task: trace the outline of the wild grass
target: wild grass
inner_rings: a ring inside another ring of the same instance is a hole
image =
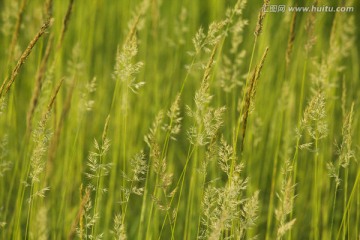
[[[1,21],[0,56],[0,208],[0,239],[274,239],[360,239],[360,170],[358,161],[360,148],[359,128],[360,60],[357,27],[360,5],[352,1],[338,2],[330,1],[320,2],[332,6],[354,6],[354,12],[265,12],[263,6],[281,4],[277,1],[250,2],[245,0],[214,1],[170,1],[154,0],[105,2],[99,1],[5,0],[0,2]],[[287,2],[286,6],[321,4],[317,1],[303,3]]]

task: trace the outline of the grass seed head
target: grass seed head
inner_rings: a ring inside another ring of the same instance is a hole
[[[127,238],[125,225],[121,214],[116,214],[114,220],[114,229],[113,233],[114,237],[114,240],[126,240]]]
[[[266,14],[265,8],[269,5],[270,1],[271,0],[264,0],[263,6],[262,7],[258,15],[258,19],[254,34],[255,34],[256,38],[257,37],[261,34],[263,26],[263,22]]]

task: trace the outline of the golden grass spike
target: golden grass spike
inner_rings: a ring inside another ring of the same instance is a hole
[[[23,0],[21,3],[20,8],[18,12],[17,19],[11,42],[9,50],[8,61],[9,64],[12,61],[14,49],[15,49],[16,42],[17,42],[21,26],[24,12],[27,1],[28,0]]]
[[[287,69],[290,62],[290,60],[293,48],[295,38],[296,34],[295,32],[296,20],[296,12],[294,12],[292,17],[290,29],[290,33],[289,37],[288,42],[286,53],[286,69]]]
[[[253,73],[252,77],[251,77],[249,86],[246,93],[244,102],[243,106],[242,117],[242,121],[243,125],[242,130],[242,139],[240,147],[241,152],[243,149],[244,143],[247,124],[248,114],[249,116],[250,108],[251,104],[254,100],[256,92],[257,82],[260,77],[260,74],[265,60],[268,52],[268,47],[267,47],[260,61],[259,65],[256,66]]]
[[[241,120],[243,124],[242,131],[242,139],[240,147],[240,151],[244,150],[243,149],[244,142],[246,129],[247,120],[249,112],[252,92],[253,87],[255,83],[256,77],[257,67],[256,65],[254,71],[250,80],[250,84],[248,88],[245,96],[245,100],[243,104],[243,108]]]
[[[214,60],[217,48],[217,44],[216,44],[213,49],[210,57],[207,63],[204,73],[202,81],[203,83],[208,82],[209,78],[210,78],[210,74]]]
[[[47,0],[45,4],[44,11],[44,15],[45,13],[46,18],[51,18],[53,15],[53,0]]]
[[[256,37],[260,35],[262,31],[263,25],[263,21],[265,17],[266,13],[266,10],[265,12],[264,8],[269,5],[270,1],[271,0],[264,0],[263,8],[260,11],[258,15],[258,19],[254,34],[255,34]]]
[[[48,158],[49,171],[51,172],[52,171],[52,167],[53,161],[56,155],[56,153],[58,146],[59,141],[61,132],[66,118],[70,109],[73,93],[75,86],[75,79],[74,79],[69,91],[68,95],[63,107],[58,124],[57,123],[56,128],[54,136],[53,136],[49,145]]]
[[[263,54],[262,58],[261,58],[259,66],[257,72],[257,80],[260,76],[260,74],[265,60],[269,49],[269,47],[266,47],[265,52]]]
[[[6,84],[5,94],[7,94],[15,80],[22,66],[25,62],[27,58],[30,54],[35,45],[40,38],[51,25],[53,21],[52,20],[54,19],[47,19],[45,23],[44,23],[39,31],[35,36],[33,39],[22,54],[15,67],[12,72],[10,79],[7,81],[6,79],[0,89],[0,98],[2,97],[4,90]]]
[[[70,0],[69,3],[67,11],[65,16],[63,22],[61,33],[57,47],[57,49],[61,48],[64,38],[66,31],[67,31],[68,25],[71,15],[73,7],[74,0]]]
[[[53,95],[50,102],[49,103],[47,107],[47,111],[50,111],[55,101],[57,95],[64,80],[63,78],[62,78],[57,86]]]
[[[67,238],[69,240],[75,239],[77,227],[79,225],[80,230],[79,231],[79,238],[83,240],[83,236],[82,235],[84,230],[84,224],[83,220],[85,204],[86,205],[90,199],[90,190],[89,188],[85,188],[84,196],[83,193],[83,186],[81,183],[80,192],[80,204],[79,209],[77,213],[76,217],[73,222],[71,226],[71,229]]]
[[[47,47],[39,69],[37,73],[35,86],[34,89],[30,103],[30,105],[29,109],[27,113],[27,127],[31,129],[31,123],[35,109],[37,106],[39,97],[43,82],[43,78],[45,74],[48,61],[51,51],[53,44],[52,45],[53,38],[53,37],[52,33],[49,39]]]
[[[149,1],[147,0],[143,0],[139,5],[136,10],[134,20],[133,18],[132,23],[128,33],[125,39],[125,41],[124,45],[125,45],[132,40],[138,28],[138,26],[142,18],[145,14],[147,11],[149,7]]]
[[[54,92],[46,109],[42,117],[41,121],[44,125],[49,117],[49,114],[55,101],[55,100],[60,89],[64,80],[65,79],[61,79],[56,88],[55,87],[55,92]]]
[[[311,12],[305,24],[305,29],[307,33],[308,37],[305,47],[306,54],[308,54],[312,48],[315,44],[317,39],[315,35],[314,31],[316,20],[316,12]],[[313,6],[317,7],[317,1],[318,0],[314,1]]]
[[[257,86],[258,79],[260,78],[261,71],[263,67],[264,62],[266,58],[268,51],[269,48],[267,47],[265,50],[264,54],[263,55],[257,68],[256,73],[255,85],[254,85],[251,97],[253,99],[255,97]]]

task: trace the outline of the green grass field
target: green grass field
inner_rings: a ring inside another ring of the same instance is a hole
[[[199,0],[123,0],[119,1],[85,0],[54,1],[50,0],[0,0],[0,239],[212,239],[360,239],[360,127],[359,123],[360,65],[359,37],[360,5],[358,1],[345,0],[293,1]],[[294,10],[290,7],[318,7],[318,11]],[[336,11],[327,11],[324,6],[341,7]]]

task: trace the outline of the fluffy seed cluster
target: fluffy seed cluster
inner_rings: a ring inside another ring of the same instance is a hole
[[[144,192],[144,188],[141,186],[139,186],[145,179],[146,174],[148,170],[148,165],[146,161],[145,155],[143,151],[141,151],[135,155],[130,161],[131,165],[132,176],[127,176],[126,173],[122,173],[122,174],[125,179],[129,184],[130,187],[122,189],[122,190],[124,194],[124,200],[126,204],[129,202],[130,195],[133,194],[141,196]]]
[[[127,238],[127,237],[124,224],[122,220],[123,219],[121,215],[122,214],[117,214],[114,219],[114,231],[113,229],[114,240],[126,240]]]
[[[276,219],[278,224],[277,231],[277,239],[282,239],[285,234],[292,228],[296,221],[296,219],[290,219],[290,215],[293,211],[294,195],[295,186],[292,181],[292,173],[293,169],[292,165],[289,160],[286,160],[282,168],[282,176],[283,178],[281,186],[281,191],[277,196],[279,200],[279,205],[275,212]]]
[[[129,40],[129,41],[124,44],[121,50],[118,48],[116,59],[115,67],[113,77],[116,81],[120,81],[128,88],[135,93],[146,83],[142,82],[136,82],[134,76],[136,74],[139,72],[143,65],[143,62],[133,62],[138,52],[137,41],[136,35],[133,35]]]
[[[209,106],[212,98],[209,87],[209,79],[211,70],[213,66],[216,47],[214,48],[205,69],[202,82],[199,89],[196,91],[194,100],[196,108],[194,110],[187,106],[187,115],[194,119],[194,126],[188,130],[188,136],[189,140],[192,144],[197,145],[203,146],[210,142],[212,138],[214,138],[216,133],[223,123],[222,116],[226,109],[225,107],[221,107],[215,109]]]
[[[313,140],[318,140],[323,138],[327,136],[328,131],[328,127],[326,119],[325,98],[323,94],[321,93],[316,93],[312,98],[308,104],[305,110],[303,118],[301,122],[301,129],[302,129],[306,130]]]
[[[255,34],[256,37],[260,35],[262,31],[264,18],[265,18],[266,12],[265,10],[268,5],[269,5],[270,1],[271,0],[264,0],[263,6],[261,10],[258,15],[258,19],[254,34]]]
[[[237,87],[243,85],[243,74],[239,68],[239,66],[243,66],[243,62],[246,55],[246,51],[240,46],[243,41],[243,34],[244,28],[248,25],[248,21],[243,17],[243,10],[246,5],[246,1],[242,0],[239,0],[236,4],[234,8],[227,10],[226,16],[228,24],[228,34],[230,35],[229,39],[231,46],[228,54],[223,53],[222,65],[221,70],[219,74],[219,83],[222,89],[226,92],[230,92]]]
[[[254,226],[257,219],[259,202],[258,201],[258,191],[250,198],[244,198],[243,196],[246,189],[248,180],[241,179],[240,175],[243,166],[237,166],[231,181],[225,187],[221,188],[210,186],[205,189],[203,204],[203,215],[202,222],[203,228],[199,237],[199,239],[218,239],[225,232],[231,229],[233,224],[238,224],[239,226],[229,238],[237,236],[240,240],[245,234],[246,230],[251,228]],[[241,211],[237,210],[241,208]]]
[[[212,22],[209,26],[207,33],[205,33],[203,28],[201,26],[193,39],[193,43],[195,50],[196,51],[189,54],[191,55],[197,55],[201,53],[203,51],[207,53],[210,53],[213,46],[215,46],[220,40],[223,36],[224,32],[223,29],[225,25],[226,27],[227,21],[225,20],[218,22]]]
[[[165,123],[163,126],[163,128],[169,135],[171,139],[176,140],[176,135],[179,134],[179,133],[181,129],[181,124],[182,118],[180,115],[180,94],[178,94],[175,99],[173,103],[167,113],[167,117],[169,118],[169,123]]]
[[[335,162],[328,162],[327,165],[329,176],[335,180],[336,188],[340,187],[341,182],[340,173],[340,167],[344,168],[348,168],[351,160],[357,160],[355,152],[352,145],[352,129],[353,121],[354,107],[354,103],[353,103],[349,112],[345,117],[343,124],[342,131],[342,140],[340,144],[336,144],[337,148],[337,152],[338,158]]]

